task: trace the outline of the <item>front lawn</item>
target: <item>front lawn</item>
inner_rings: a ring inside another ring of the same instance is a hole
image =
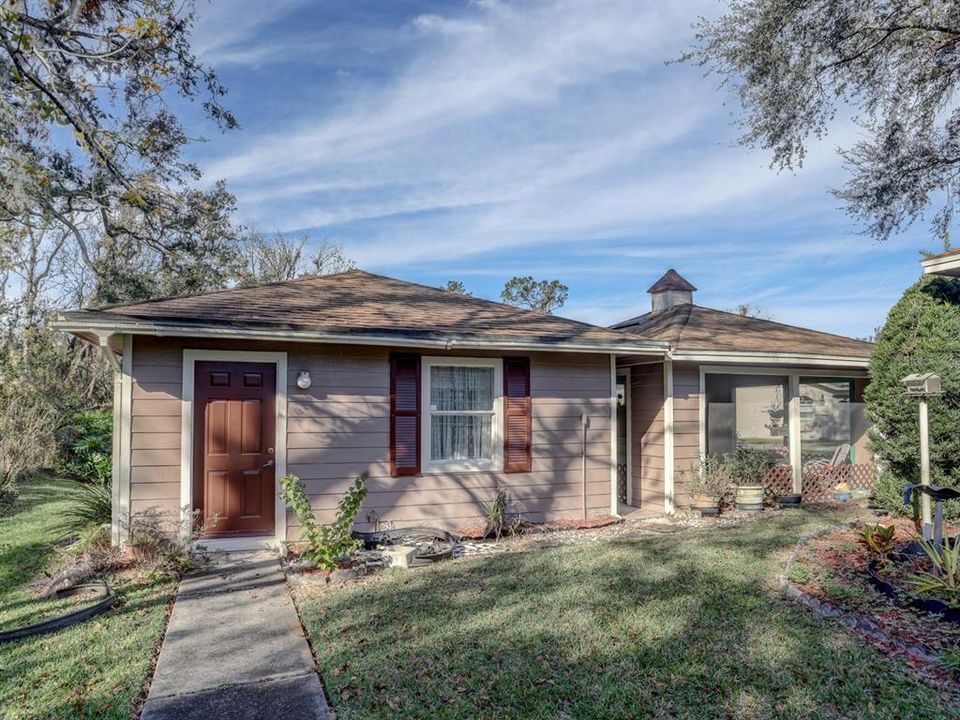
[[[863,643],[837,622],[826,621],[780,597],[774,582],[800,535],[838,522],[838,515],[801,509],[736,528],[617,539],[601,543],[448,563],[416,571],[395,571],[356,586],[323,592],[298,591],[298,601],[337,718],[745,718],[954,718],[960,710],[957,698],[928,685],[899,662]]]
[[[177,584],[168,579],[147,580],[118,576],[109,580],[119,596],[119,606],[85,623],[55,633],[0,645],[0,714],[6,720],[36,718],[130,718],[138,702],[165,625],[167,605]],[[70,484],[60,480],[41,478],[26,484],[11,515],[0,517],[0,627],[10,627],[55,614],[66,602],[35,603],[26,585],[55,559],[57,538],[50,528],[57,523],[56,513],[69,503]]]

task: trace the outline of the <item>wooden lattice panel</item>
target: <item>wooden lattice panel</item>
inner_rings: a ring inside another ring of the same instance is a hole
[[[804,470],[802,481],[802,496],[803,502],[825,502],[834,500],[835,487],[838,483],[845,482],[850,486],[851,490],[872,491],[874,487],[876,475],[876,466],[871,463],[852,465],[824,465],[811,467]]]
[[[792,467],[789,465],[777,465],[769,468],[763,482],[768,496],[777,496],[793,493],[793,488]]]

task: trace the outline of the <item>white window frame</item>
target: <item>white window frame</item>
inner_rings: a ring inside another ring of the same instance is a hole
[[[503,443],[502,430],[503,362],[501,358],[440,357],[426,356],[421,358],[421,471],[426,474],[470,472],[486,472],[502,470],[502,457]],[[430,408],[431,368],[442,366],[493,368],[493,389],[494,395],[492,429],[492,451],[490,460],[474,461],[431,461],[432,418],[433,413]]]

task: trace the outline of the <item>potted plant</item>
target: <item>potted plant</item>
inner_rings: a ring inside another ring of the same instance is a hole
[[[765,491],[763,480],[771,463],[768,452],[744,446],[739,446],[726,461],[729,466],[733,481],[736,487],[735,502],[737,509],[743,511],[758,511],[762,509],[764,501]]]
[[[704,516],[712,516],[717,514],[720,500],[732,484],[732,476],[729,468],[722,457],[701,454],[697,470],[693,473],[689,488],[693,497],[692,509],[699,511]]]
[[[834,488],[834,499],[838,501],[849,501],[852,497],[851,486],[846,482],[841,481],[836,484]]]

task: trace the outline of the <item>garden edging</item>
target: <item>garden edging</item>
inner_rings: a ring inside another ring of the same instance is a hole
[[[805,543],[828,534],[849,529],[851,525],[846,523],[828,527],[801,537],[796,543],[795,548],[778,579],[779,587],[786,597],[811,610],[823,617],[837,620],[845,626],[872,641],[893,646],[915,660],[927,664],[939,664],[941,658],[929,652],[921,646],[907,642],[888,633],[871,620],[846,611],[829,602],[813,597],[791,583],[789,578],[796,556]]]

